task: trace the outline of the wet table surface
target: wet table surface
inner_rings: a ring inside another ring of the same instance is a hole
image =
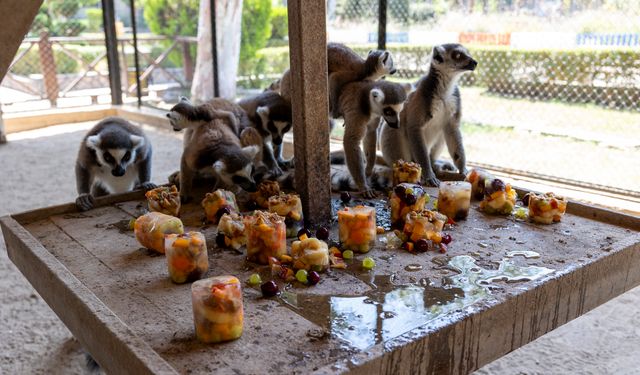
[[[240,340],[216,345],[204,345],[195,340],[191,305],[190,284],[176,285],[169,280],[165,258],[143,248],[122,224],[145,212],[146,203],[138,199],[120,200],[113,198],[105,205],[85,213],[75,213],[70,205],[1,219],[10,257],[73,332],[110,371],[138,369],[142,372],[193,373],[213,372],[245,374],[329,372],[440,373],[467,373],[525,344],[640,283],[640,219],[572,203],[561,223],[544,226],[506,217],[488,216],[478,211],[478,202],[473,202],[468,219],[444,230],[453,237],[446,254],[435,252],[413,254],[388,244],[388,233],[379,236],[375,248],[366,255],[375,259],[376,267],[369,272],[361,268],[362,254],[347,262],[347,269],[330,269],[316,286],[280,282],[282,292],[278,298],[263,298],[258,288],[243,283],[245,317],[244,332]],[[201,230],[207,238],[210,267],[208,276],[231,274],[245,282],[254,271],[267,275],[265,268],[245,261],[242,252],[216,247],[216,225],[203,225],[204,212],[193,203],[182,210],[186,230]],[[387,224],[384,199],[367,202],[377,207],[379,224]],[[112,355],[122,349],[133,357],[111,364]],[[85,334],[98,324],[107,337]],[[98,323],[84,322],[86,314],[94,314]],[[432,207],[437,192],[433,189],[428,207]],[[334,209],[343,206],[339,200],[333,201]],[[338,240],[335,226],[330,238]]]

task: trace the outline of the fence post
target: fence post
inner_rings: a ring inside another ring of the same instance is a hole
[[[292,107],[295,167],[295,187],[301,198],[306,221],[311,225],[326,224],[331,219],[332,213],[330,177],[328,107],[326,31],[326,1],[310,0],[287,1],[288,10]]]
[[[193,60],[190,53],[190,43],[186,41],[182,41],[183,63],[183,68],[186,82],[192,82],[193,78],[194,69]]]
[[[379,0],[378,7],[378,50],[386,50],[386,43],[387,9],[387,0]]]
[[[7,142],[4,125],[3,118],[2,106],[0,102],[0,144],[3,144]]]
[[[122,104],[123,100],[122,99],[121,73],[118,58],[118,54],[117,37],[115,27],[115,15],[114,0],[102,0],[103,18],[103,22],[105,37],[105,45],[107,52],[107,56],[112,104]]]
[[[55,107],[57,104],[57,99],[59,90],[56,72],[56,66],[51,43],[50,44],[48,32],[44,31],[40,33],[40,39],[38,43],[41,69],[44,79],[44,86],[47,99],[50,101],[51,105]]]

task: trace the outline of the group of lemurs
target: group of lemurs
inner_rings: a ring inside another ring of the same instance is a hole
[[[346,162],[349,175],[331,175],[334,189],[342,190],[346,185],[356,189],[366,197],[374,196],[371,181],[376,180],[376,149],[379,144],[387,170],[399,159],[415,161],[422,166],[424,184],[434,186],[440,184],[435,174],[442,170],[454,170],[450,163],[436,163],[445,143],[458,172],[465,173],[465,154],[460,131],[461,106],[457,81],[464,72],[474,70],[477,63],[463,46],[458,44],[443,44],[433,48],[427,73],[415,85],[390,82],[381,78],[395,73],[396,69],[392,56],[388,51],[372,50],[365,59],[346,46],[336,43],[327,43],[330,128],[334,119],[344,118],[344,153],[332,155],[332,163]],[[179,174],[181,200],[191,200],[193,181],[198,175],[212,173],[219,187],[242,189],[250,192],[256,190],[256,182],[263,178],[279,178],[294,165],[294,160],[285,160],[282,155],[283,136],[292,128],[291,103],[291,80],[295,79],[287,69],[280,79],[261,93],[233,102],[219,97],[197,106],[184,97],[168,112],[167,117],[176,132],[186,128]],[[82,141],[76,164],[77,198],[76,203],[81,210],[93,208],[93,197],[139,189],[148,189],[154,186],[150,181],[152,146],[140,129],[122,118],[110,117],[97,124]]]

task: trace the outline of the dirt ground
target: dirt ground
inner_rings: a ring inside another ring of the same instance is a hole
[[[476,374],[637,374],[640,364],[640,288],[636,288],[580,318],[480,369]],[[0,237],[0,345],[0,374],[85,374],[84,356],[79,344],[7,257],[4,242]],[[0,215],[8,214],[73,201],[76,194],[73,168],[78,145],[83,135],[93,123],[69,125],[10,135],[10,144],[0,146]],[[147,132],[154,146],[153,182],[164,183],[168,175],[178,168],[182,141],[173,133],[148,128]]]

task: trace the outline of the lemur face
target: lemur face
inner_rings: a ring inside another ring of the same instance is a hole
[[[389,75],[393,75],[396,71],[391,53],[387,51],[371,50],[369,52],[369,56],[377,56],[378,59],[377,64],[377,70],[380,76]]]
[[[292,126],[291,122],[283,119],[276,119],[272,117],[268,107],[264,106],[262,107],[258,107],[256,111],[260,117],[262,125],[263,130],[267,131],[270,134],[273,145],[278,145],[282,144],[284,135],[290,130]]]
[[[107,167],[111,169],[111,174],[116,177],[120,177],[124,175],[128,167],[136,160],[138,148],[144,143],[144,138],[134,135],[130,136],[132,147],[130,148],[120,148],[116,147],[112,148],[102,148],[100,135],[95,135],[87,138],[86,145],[90,148],[95,151],[97,162],[101,167]]]
[[[387,96],[381,88],[375,88],[370,91],[370,100],[372,108],[372,112],[380,116],[382,116],[389,126],[393,128],[398,128],[400,119],[399,118],[400,113],[403,109],[406,98],[406,94],[404,86],[400,86],[398,90],[388,90]]]
[[[478,63],[472,57],[466,48],[459,44],[445,44],[443,45],[435,46],[432,55],[432,63],[440,69],[452,72],[456,72],[473,71],[476,67]]]
[[[192,103],[185,97],[180,97],[179,103],[174,106],[166,116],[167,116],[174,131],[180,131],[187,128],[191,126],[198,125],[194,121],[189,119],[195,117],[195,109]]]
[[[213,166],[217,176],[228,186],[237,186],[248,192],[253,192],[257,191],[257,186],[254,177],[255,167],[253,160],[259,148],[255,146],[249,146],[242,148],[241,155],[237,155],[237,157],[227,159],[226,161],[222,160],[217,161]]]

